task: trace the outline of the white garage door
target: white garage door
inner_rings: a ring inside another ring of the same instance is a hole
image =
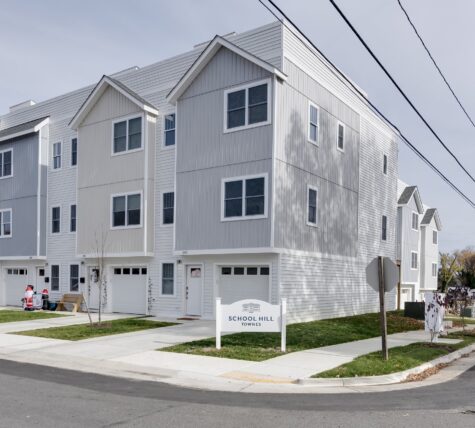
[[[5,271],[5,299],[6,305],[17,306],[22,306],[21,300],[24,296],[26,285],[28,286],[27,269],[23,268],[7,268]]]
[[[137,314],[146,314],[146,309],[147,267],[122,267],[113,269],[112,284],[112,311],[115,312]]]
[[[269,301],[269,266],[222,266],[220,269],[220,275],[219,290],[221,299],[223,304],[229,304],[239,300],[248,299],[257,299],[265,301]]]

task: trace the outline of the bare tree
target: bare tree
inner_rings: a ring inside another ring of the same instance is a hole
[[[97,269],[97,281],[96,283],[99,289],[98,292],[99,296],[98,309],[98,324],[100,325],[102,321],[102,313],[103,307],[107,302],[104,301],[104,291],[107,285],[107,278],[105,272],[105,256],[107,248],[108,234],[103,226],[98,234],[97,230],[94,235],[94,252],[96,261]]]

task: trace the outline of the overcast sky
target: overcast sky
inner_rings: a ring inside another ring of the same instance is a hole
[[[273,17],[255,0],[77,0],[0,0],[0,114],[7,112],[9,106],[28,99],[41,101],[95,82],[104,74],[110,74],[134,65],[143,66],[185,51],[217,34],[243,31],[274,21]],[[339,5],[436,130],[475,176],[475,131],[456,104],[427,57],[395,0],[337,0]],[[442,149],[399,95],[336,13],[328,0],[275,0],[329,58],[366,91],[373,102],[381,108],[420,149],[474,200],[475,184],[468,179]],[[447,1],[443,0],[402,0],[417,27],[454,88],[471,114],[475,118],[475,94],[473,80],[475,61],[473,17],[475,13],[475,2],[470,0]],[[400,179],[419,186],[424,204],[439,208],[444,230],[439,237],[441,250],[450,250],[475,244],[475,212],[410,151],[401,144],[399,156]]]

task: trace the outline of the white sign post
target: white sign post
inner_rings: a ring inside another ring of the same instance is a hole
[[[238,301],[228,305],[221,305],[221,298],[216,298],[216,349],[221,349],[221,332],[281,332],[281,348],[282,352],[286,352],[286,299],[281,299],[280,305],[273,305],[267,302],[260,300],[249,299]]]

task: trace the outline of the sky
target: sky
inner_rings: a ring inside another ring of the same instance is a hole
[[[144,66],[191,49],[194,45],[233,31],[242,32],[275,20],[257,0],[83,0],[79,1],[61,0],[0,0],[0,114],[6,113],[10,106],[29,99],[40,101],[97,82],[103,74],[110,74],[135,65]],[[436,131],[472,174],[475,175],[475,129],[461,111],[430,61],[395,0],[336,0],[340,7]],[[390,83],[327,0],[274,0],[332,61],[367,93],[372,102],[394,122],[415,145],[474,201],[475,185],[441,147]],[[401,0],[452,86],[471,116],[475,118],[475,93],[473,84],[475,27],[473,21],[475,2],[468,0]],[[440,250],[449,251],[475,244],[475,210],[467,204],[406,147],[401,143],[399,154],[399,177],[407,183],[419,187],[424,204],[438,208],[443,226],[440,236]]]

